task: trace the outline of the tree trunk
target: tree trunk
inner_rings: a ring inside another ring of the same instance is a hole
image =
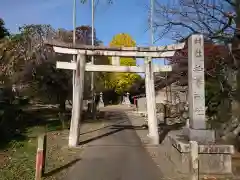
[[[65,99],[63,100],[61,100],[59,104],[60,104],[59,107],[59,108],[61,112],[65,112],[66,110]]]
[[[59,111],[58,115],[60,122],[61,120],[62,129],[65,129],[65,121],[66,115],[65,117],[66,107],[66,103],[65,105],[66,99],[64,98],[65,99],[60,98],[59,101]]]

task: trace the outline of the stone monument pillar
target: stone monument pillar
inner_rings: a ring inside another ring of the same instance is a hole
[[[171,144],[170,149],[165,150],[168,158],[175,164],[174,166],[179,172],[184,173],[188,173],[192,174],[195,170],[188,164],[192,162],[189,158],[192,153],[191,148],[189,141],[195,141],[199,144],[198,149],[199,173],[208,174],[232,174],[232,158],[231,156],[234,152],[234,147],[231,145],[222,145],[215,143],[215,131],[207,129],[206,123],[205,110],[205,102],[204,69],[204,40],[202,35],[196,35],[191,36],[188,40],[188,102],[189,120],[187,120],[186,125],[183,129],[183,131],[181,130],[168,135],[168,139]],[[178,138],[183,135],[188,138]]]
[[[206,129],[205,105],[205,92],[204,69],[204,40],[203,35],[196,34],[191,36],[188,40],[188,92],[189,114],[189,119],[190,127],[188,132],[189,140],[193,140],[199,142],[207,143],[208,142],[215,142],[215,135],[214,131]]]

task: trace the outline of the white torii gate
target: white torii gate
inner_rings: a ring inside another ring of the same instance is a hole
[[[85,71],[96,72],[124,72],[141,73],[145,73],[145,79],[147,103],[148,118],[149,136],[151,144],[159,144],[158,125],[156,115],[156,110],[154,82],[154,72],[165,72],[172,71],[172,67],[167,65],[163,66],[156,65],[152,66],[152,58],[161,58],[172,57],[176,50],[184,49],[185,43],[176,44],[167,46],[153,47],[128,47],[114,48],[98,46],[94,47],[86,45],[78,45],[73,48],[72,44],[61,43],[57,42],[46,42],[46,44],[52,45],[55,52],[60,53],[66,54],[77,55],[77,62],[57,62],[57,68],[63,69],[76,70],[75,83],[73,85],[75,90],[74,95],[76,101],[73,105],[71,125],[70,124],[69,143],[69,147],[76,147],[79,142],[79,138],[80,124],[83,102],[84,77]],[[112,63],[114,65],[100,65],[86,64],[86,55],[103,56],[107,56],[114,57]],[[145,62],[144,66],[120,66],[119,57],[127,57],[144,58]]]

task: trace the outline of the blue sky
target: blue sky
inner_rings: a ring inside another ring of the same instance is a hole
[[[100,1],[96,9],[96,13],[95,26],[98,38],[103,41],[105,45],[109,44],[113,36],[119,33],[129,33],[136,41],[138,45],[143,46],[149,45],[150,39],[149,31],[147,31],[148,27],[148,23],[147,19],[148,15],[148,8],[150,0],[115,0],[112,5],[107,4],[107,0],[98,0]],[[72,10],[73,0],[1,0],[0,15],[6,22],[6,27],[12,32],[16,32],[19,26],[26,24],[49,24],[56,28],[72,29]],[[90,2],[81,5],[80,0],[77,0],[77,25],[91,25],[91,6]],[[155,44],[158,45],[165,45],[171,43],[171,39],[162,39]],[[141,65],[141,62],[137,63]]]

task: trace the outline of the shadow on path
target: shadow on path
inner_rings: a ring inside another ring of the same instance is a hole
[[[72,166],[77,163],[77,162],[81,160],[82,159],[76,159],[66,164],[65,165],[58,168],[49,172],[44,174],[44,175],[42,176],[47,177],[51,176],[59,172]]]
[[[172,125],[160,124],[159,127],[159,143],[161,144],[164,140],[166,136],[167,136],[169,132],[173,130],[177,130],[184,126],[184,123],[177,123]]]
[[[121,128],[117,129],[113,131],[111,131],[107,133],[105,133],[101,135],[88,139],[84,141],[82,141],[78,144],[80,145],[83,145],[91,142],[97,140],[101,138],[106,137],[110,135],[114,134],[123,130],[124,130],[124,128]]]
[[[107,125],[108,126],[105,126],[101,128],[96,129],[82,133],[79,135],[83,135],[91,133],[105,129],[116,125]],[[116,124],[120,124],[128,121],[126,120],[124,121],[122,121],[115,124],[118,125]]]
[[[121,128],[125,129],[138,130],[145,130],[146,129],[145,126],[141,125],[143,126],[139,126],[127,125],[114,125],[113,124],[112,129],[117,129]]]

